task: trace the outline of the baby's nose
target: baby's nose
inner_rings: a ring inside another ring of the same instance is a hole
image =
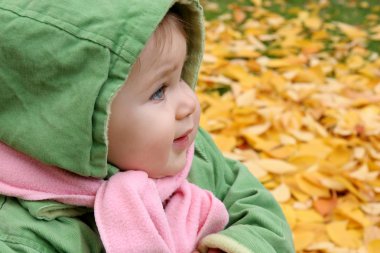
[[[178,105],[176,115],[176,119],[179,120],[185,118],[189,116],[195,112],[197,100],[194,91],[190,88],[186,82],[182,81],[180,85],[180,97],[178,97]]]

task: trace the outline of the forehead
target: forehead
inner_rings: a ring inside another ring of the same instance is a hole
[[[172,16],[167,16],[161,23],[147,43],[145,47],[140,55],[139,60],[141,64],[145,65],[145,67],[149,67],[149,65],[157,64],[158,60],[162,65],[164,61],[165,62],[170,62],[185,58],[187,53],[187,44],[186,39],[185,32],[182,25],[179,20]]]

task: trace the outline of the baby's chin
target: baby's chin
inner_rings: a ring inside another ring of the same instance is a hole
[[[121,171],[141,171],[146,172],[149,178],[157,179],[174,176],[181,172],[185,167],[186,163],[186,159],[185,158],[183,162],[178,162],[174,165],[166,167],[167,166],[161,166],[161,168],[160,169],[156,168],[157,169],[147,168],[141,168],[135,169],[127,168],[123,166],[118,166],[114,164],[110,163]]]
[[[184,162],[184,165],[180,167],[176,168],[170,168],[164,171],[162,171],[158,173],[148,173],[149,177],[151,178],[158,179],[168,177],[174,176],[181,172],[184,168],[185,164]]]
[[[186,166],[188,149],[186,149],[179,152],[169,152],[167,159],[159,160],[161,159],[156,159],[153,161],[145,161],[145,163],[134,163],[134,165],[131,164],[130,161],[124,160],[118,160],[116,161],[108,160],[109,163],[116,167],[121,171],[143,171],[149,175],[147,177],[157,179],[161,178],[174,176],[181,172]]]

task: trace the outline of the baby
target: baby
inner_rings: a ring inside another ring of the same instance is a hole
[[[186,34],[182,24],[174,14],[168,14],[148,41],[127,79],[126,83],[117,94],[112,102],[108,133],[109,139],[108,160],[121,169],[134,169],[146,171],[152,179],[175,175],[182,170],[186,162],[186,152],[195,139],[199,123],[200,109],[194,92],[188,84],[182,78],[182,71],[187,55],[187,49]]]
[[[0,76],[0,158],[0,218],[3,222],[0,226],[0,252],[193,252],[294,252],[290,230],[279,207],[268,191],[239,163],[222,157],[210,138],[198,125],[200,108],[193,90],[200,62],[203,42],[202,9],[197,1],[144,1],[140,0],[86,1],[67,0],[58,2],[21,0],[15,3],[0,3],[0,22],[5,25],[0,28],[0,68],[2,72]]]

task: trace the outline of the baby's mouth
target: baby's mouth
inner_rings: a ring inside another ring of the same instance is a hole
[[[191,134],[192,130],[193,129],[191,129],[187,131],[182,135],[174,139],[174,142],[182,141],[186,139]]]
[[[175,139],[174,138],[174,143],[176,143],[177,141],[177,143],[185,140],[188,139],[188,135],[184,135],[180,137],[179,137]]]
[[[192,129],[190,129],[180,136],[174,139],[173,143],[176,147],[180,149],[187,148],[189,144],[190,138],[190,134],[192,133]]]

